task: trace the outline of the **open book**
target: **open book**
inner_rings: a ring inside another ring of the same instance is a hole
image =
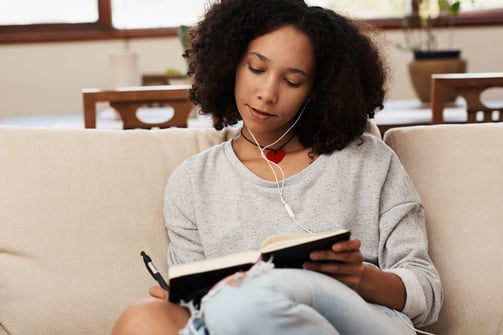
[[[203,295],[216,283],[227,276],[239,271],[246,271],[259,260],[270,261],[278,268],[302,268],[302,264],[309,260],[309,254],[313,251],[330,249],[334,243],[350,239],[350,232],[346,230],[338,230],[333,232],[321,233],[294,233],[273,235],[265,239],[261,244],[259,250],[244,251],[223,256],[169,267],[168,273],[170,290],[169,301],[175,303],[182,301],[193,301],[197,304]]]

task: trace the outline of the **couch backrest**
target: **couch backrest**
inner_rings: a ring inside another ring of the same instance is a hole
[[[385,133],[384,139],[395,151],[413,180],[424,203],[431,255],[440,272],[444,288],[444,305],[438,322],[427,329],[439,335],[503,334],[503,269],[502,265],[503,249],[503,124],[473,124],[471,125],[448,125],[400,128],[390,130]]]
[[[166,272],[166,234],[163,222],[163,195],[166,180],[175,167],[185,158],[226,139],[233,133],[228,130],[220,132],[211,129],[117,130],[89,130],[37,129],[0,127],[0,335],[109,334],[113,323],[125,306],[148,295],[148,288],[155,283],[148,274],[140,256],[141,249],[150,254],[162,272]]]

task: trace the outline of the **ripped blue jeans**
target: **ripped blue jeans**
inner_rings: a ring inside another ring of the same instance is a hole
[[[179,334],[186,335],[208,335],[287,334],[300,335],[313,334],[322,335],[349,334],[400,335],[415,334],[410,321],[405,315],[383,306],[368,303],[347,286],[325,275],[311,271],[296,269],[273,269],[271,264],[259,263],[250,269],[238,285],[234,286],[222,282],[210,291],[203,299],[199,311],[190,306],[191,316],[186,326]]]

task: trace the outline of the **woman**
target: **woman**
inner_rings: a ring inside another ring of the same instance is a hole
[[[113,334],[176,334],[182,329],[182,334],[415,334],[412,325],[421,326],[436,321],[442,301],[442,290],[438,274],[428,255],[423,208],[411,182],[395,155],[377,138],[364,134],[366,123],[383,104],[386,73],[376,46],[353,22],[327,9],[307,6],[302,0],[222,0],[211,7],[193,32],[190,70],[195,76],[190,98],[205,112],[212,115],[217,129],[242,121],[241,133],[231,140],[188,159],[171,176],[166,189],[165,214],[170,241],[168,253],[169,265],[185,263],[247,249],[256,249],[263,238],[274,233],[306,231],[320,232],[344,228],[351,230],[353,239],[333,245],[332,249],[313,252],[303,269],[274,269],[260,262],[247,273],[231,276],[215,286],[203,299],[199,310],[172,305],[166,302],[167,293],[155,286],[150,292],[155,298],[128,308],[120,317]]]

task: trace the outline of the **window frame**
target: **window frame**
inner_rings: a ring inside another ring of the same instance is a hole
[[[117,29],[112,26],[112,9],[111,0],[97,0],[99,18],[95,23],[55,24],[43,24],[21,25],[0,26],[0,44],[17,43],[54,42],[111,39],[140,38],[177,37],[177,27],[142,29]],[[460,14],[456,17],[440,17],[434,20],[433,25],[437,27],[446,26],[466,27],[469,26],[480,26],[503,25],[503,9],[498,9],[494,10],[486,10]],[[374,25],[381,29],[386,30],[401,29],[402,18],[390,18],[388,19],[374,19],[364,20],[369,24]],[[415,22],[412,27],[419,26],[419,22]],[[417,0],[410,0],[414,2]]]

